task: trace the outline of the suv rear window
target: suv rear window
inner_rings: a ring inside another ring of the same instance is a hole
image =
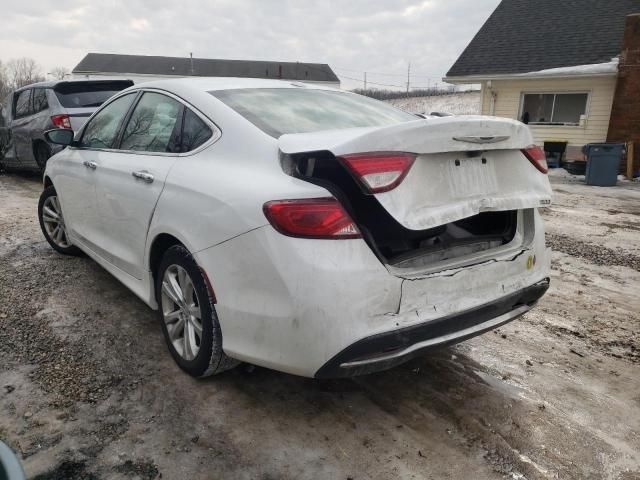
[[[54,87],[54,91],[62,106],[66,108],[90,108],[99,106],[116,93],[133,85],[134,82],[128,81],[92,82],[75,82],[61,83]]]
[[[283,134],[315,132],[325,130],[366,127],[386,126],[416,120],[415,116],[402,111],[380,101],[359,95],[345,92],[305,88],[266,88],[264,89],[238,89],[211,91],[209,93],[220,100],[269,135],[277,137]]]

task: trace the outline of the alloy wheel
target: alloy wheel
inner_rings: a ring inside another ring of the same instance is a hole
[[[174,264],[169,266],[165,271],[162,282],[161,295],[161,307],[169,338],[176,352],[184,359],[190,361],[196,357],[200,349],[203,332],[200,304],[192,281],[188,273],[183,267]]]
[[[45,230],[51,241],[61,248],[67,248],[71,246],[71,244],[68,239],[64,219],[58,198],[54,195],[47,197],[44,202],[42,210],[42,217]]]

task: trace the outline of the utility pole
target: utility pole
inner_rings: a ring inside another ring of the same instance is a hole
[[[410,61],[408,64],[407,78],[406,89],[406,94],[407,98],[409,98],[410,80]]]
[[[192,77],[194,74],[193,57],[193,55],[191,51],[190,54],[190,73]]]
[[[367,88],[367,72],[364,72],[364,90],[366,94]]]

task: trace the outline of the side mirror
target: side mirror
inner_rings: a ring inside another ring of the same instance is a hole
[[[13,452],[7,445],[0,441],[0,479],[15,480],[25,480],[25,476],[18,459]]]
[[[48,141],[55,144],[67,146],[72,144],[74,140],[74,134],[73,130],[69,129],[53,129],[45,132],[44,135],[47,140]]]

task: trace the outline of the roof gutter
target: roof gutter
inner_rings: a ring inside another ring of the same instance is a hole
[[[491,80],[534,80],[557,79],[570,79],[592,77],[613,77],[617,76],[617,72],[605,72],[603,73],[585,73],[563,74],[529,74],[525,73],[521,74],[510,74],[478,75],[446,77],[441,78],[444,82],[452,84],[476,84]]]

